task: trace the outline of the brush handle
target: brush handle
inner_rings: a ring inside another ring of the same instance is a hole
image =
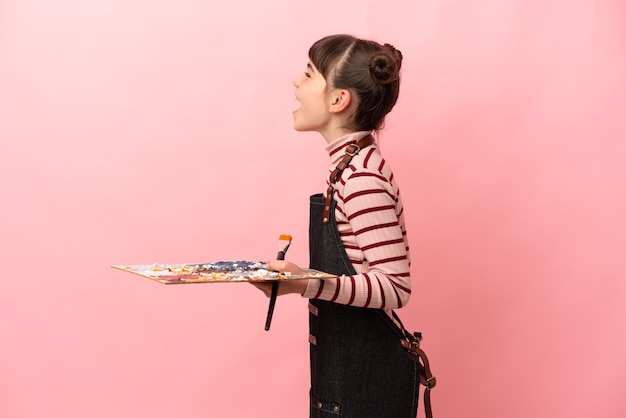
[[[274,308],[275,306],[278,293],[279,284],[278,280],[272,283],[272,287],[269,305],[266,321],[265,328],[266,331],[269,331],[273,315]],[[286,253],[286,249],[278,252],[277,256],[277,260],[284,260],[285,255]]]
[[[272,289],[270,299],[265,328],[266,331],[269,331],[272,319],[274,309],[277,297],[279,284],[278,281],[276,281],[272,283]]]

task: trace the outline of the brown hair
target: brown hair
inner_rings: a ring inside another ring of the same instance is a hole
[[[336,88],[349,90],[356,99],[357,103],[357,109],[351,118],[351,128],[357,131],[375,130],[382,127],[386,114],[391,111],[398,99],[402,58],[401,52],[389,44],[380,45],[376,42],[357,38],[350,35],[332,35],[323,38],[313,44],[309,51],[309,58],[313,64],[329,83]]]

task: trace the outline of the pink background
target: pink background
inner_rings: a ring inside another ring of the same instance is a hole
[[[278,234],[294,236],[289,259],[307,264],[307,195],[321,191],[327,162],[321,136],[292,131],[293,78],[303,70],[309,45],[324,34],[346,32],[395,44],[405,54],[402,97],[388,122],[381,144],[399,179],[405,201],[413,260],[414,293],[410,305],[399,312],[409,328],[425,332],[424,344],[439,382],[432,396],[437,417],[626,417],[623,389],[626,378],[626,218],[626,7],[624,1],[581,0],[315,1],[270,0],[265,2],[6,0],[0,3],[0,254],[3,271],[0,288],[0,416],[4,418],[73,417],[302,417],[307,415],[308,367],[306,301],[294,296],[279,299],[271,332],[263,331],[267,301],[254,287],[245,284],[166,286],[111,269],[112,264],[198,262],[237,258],[266,259],[276,255]]]

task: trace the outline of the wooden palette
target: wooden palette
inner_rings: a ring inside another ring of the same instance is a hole
[[[165,284],[219,283],[230,282],[272,282],[290,280],[337,278],[337,276],[311,269],[302,269],[305,274],[299,275],[269,271],[266,263],[255,261],[221,261],[217,262],[190,264],[165,264],[139,265],[113,265],[112,268],[131,273]]]

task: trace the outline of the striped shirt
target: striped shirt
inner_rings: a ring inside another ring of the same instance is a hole
[[[390,167],[382,157],[376,143],[362,150],[352,160],[335,186],[334,198],[337,204],[335,213],[339,232],[348,256],[357,274],[329,280],[310,280],[303,297],[320,299],[353,306],[387,309],[399,308],[407,304],[411,292],[409,266],[410,268],[410,256],[404,220],[402,203],[399,190]],[[326,146],[331,160],[330,173],[345,154],[345,148],[371,132],[358,132],[342,137]],[[326,184],[328,186],[328,174]]]

